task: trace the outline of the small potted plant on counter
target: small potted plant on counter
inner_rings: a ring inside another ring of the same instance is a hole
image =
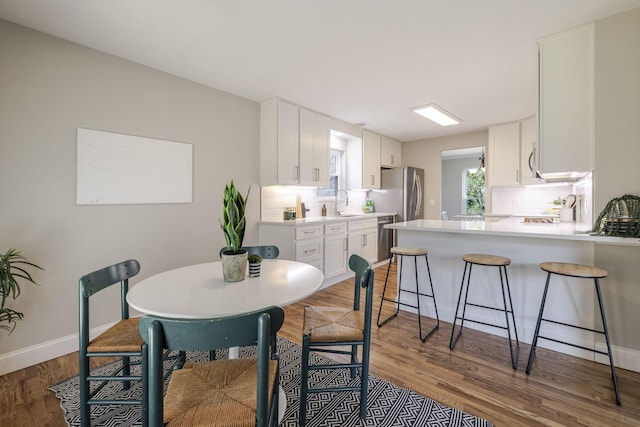
[[[21,293],[20,286],[17,279],[19,278],[35,284],[36,283],[30,274],[24,267],[29,266],[39,269],[43,269],[42,268],[30,262],[22,255],[20,251],[10,248],[4,254],[0,254],[0,293],[1,297],[0,314],[0,329],[4,329],[11,332],[15,329],[17,320],[23,319],[23,314],[5,306],[9,299],[16,299]],[[3,324],[7,322],[10,326]]]
[[[242,247],[246,224],[245,209],[250,189],[247,191],[247,195],[244,197],[238,192],[232,179],[231,183],[226,185],[223,194],[223,218],[219,220],[226,241],[227,249],[222,252],[221,258],[223,269],[224,280],[228,282],[242,281],[245,277],[247,262],[247,252]]]
[[[263,259],[262,255],[256,254],[252,254],[248,256],[249,268],[249,277],[256,277],[260,276],[261,268],[261,263]]]

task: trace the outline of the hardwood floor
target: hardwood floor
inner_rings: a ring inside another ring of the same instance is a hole
[[[381,328],[373,327],[371,374],[429,397],[442,403],[490,420],[497,426],[640,426],[640,374],[617,368],[623,406],[617,407],[608,366],[539,348],[531,375],[527,377],[524,371],[529,351],[529,345],[521,344],[518,371],[512,370],[506,339],[466,328],[454,351],[448,349],[451,324],[441,322],[439,330],[424,344],[417,338],[417,316],[401,312],[399,316]],[[78,370],[77,352],[23,370],[0,377],[0,426],[66,426],[59,403],[48,387],[76,374]],[[328,305],[348,305],[353,296],[353,281],[349,280],[321,291],[305,301],[286,307],[286,320],[280,335],[300,344],[303,308],[305,304]],[[376,298],[373,315],[377,317],[377,309],[387,267],[376,269]],[[393,270],[389,280],[396,279]],[[432,319],[423,319],[429,326]]]

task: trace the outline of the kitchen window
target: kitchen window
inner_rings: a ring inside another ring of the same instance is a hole
[[[334,198],[339,190],[344,189],[344,152],[340,150],[331,149],[329,159],[329,187],[317,187],[317,197],[329,197]]]

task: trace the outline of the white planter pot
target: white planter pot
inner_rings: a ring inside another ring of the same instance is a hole
[[[238,254],[226,254],[224,251],[221,256],[224,280],[227,282],[237,282],[245,279],[247,266],[247,261],[248,255],[246,251]]]

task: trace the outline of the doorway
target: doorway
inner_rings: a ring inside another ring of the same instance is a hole
[[[447,213],[449,219],[462,215],[478,215],[484,213],[485,199],[484,146],[441,151],[442,165],[442,187],[441,191],[442,211]]]

